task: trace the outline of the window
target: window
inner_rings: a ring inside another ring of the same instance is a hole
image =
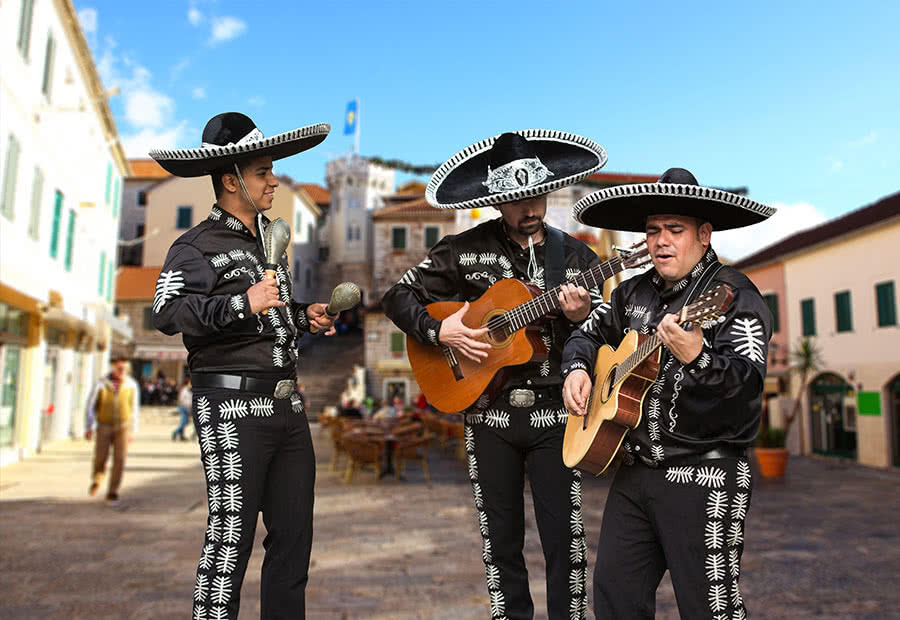
[[[405,227],[392,227],[392,249],[396,251],[404,251],[406,248],[406,240],[407,232]]]
[[[181,229],[189,229],[192,225],[192,206],[179,206],[177,209],[177,215],[176,228]]]
[[[144,236],[145,232],[145,224],[138,224],[137,223],[136,228],[135,238],[141,238]]]
[[[295,234],[299,235],[302,231],[302,213],[298,210],[295,215]]]
[[[391,339],[390,343],[391,353],[393,357],[401,357],[405,352],[405,334],[402,332],[396,331],[391,333]]]
[[[39,239],[40,218],[43,183],[43,174],[39,167],[35,168],[32,190],[32,198],[31,211],[30,215],[28,233],[31,238],[35,240]]]
[[[105,202],[108,206],[111,198],[112,168],[112,164],[108,162],[107,169],[106,181],[105,190]]]
[[[152,306],[147,306],[143,308],[143,329],[147,331],[153,331],[154,329],[152,323]]]
[[[137,206],[146,206],[147,202],[147,193],[142,190],[137,192]]]
[[[294,264],[294,268],[293,272],[296,277],[299,274],[300,270],[300,261],[299,259],[295,259]]]
[[[29,57],[30,40],[33,9],[33,0],[23,0],[17,43],[17,46],[23,58],[27,61]]]
[[[810,298],[801,301],[802,327],[802,334],[804,337],[809,336],[816,336],[815,308],[814,299]]]
[[[352,241],[354,238],[353,229],[352,225],[348,225],[347,228],[347,241]]]
[[[4,173],[3,184],[2,207],[0,210],[10,220],[14,219],[14,206],[17,175],[19,148],[19,144],[14,135],[10,134],[8,144],[6,162]]]
[[[106,256],[105,251],[101,251],[100,256],[100,262],[98,284],[98,295],[103,296],[103,291],[104,279],[106,267]]]
[[[312,275],[311,268],[307,267],[305,271],[305,287],[306,289],[310,289],[312,285]]]
[[[114,267],[113,260],[109,260],[107,266],[107,283],[106,297],[107,301],[112,301],[113,291],[113,281]]]
[[[75,230],[76,212],[70,209],[69,214],[67,234],[66,240],[65,259],[64,263],[66,271],[71,271],[72,267]]]
[[[119,217],[118,216],[120,204],[120,200],[121,178],[117,176],[114,182],[113,207],[113,218]]]
[[[314,242],[315,238],[315,229],[313,225],[308,223],[307,228],[307,242],[312,243]]]
[[[835,302],[836,328],[837,332],[847,332],[852,331],[851,297],[849,291],[845,291],[835,294]]]
[[[58,252],[60,223],[62,214],[63,198],[63,194],[57,190],[55,196],[50,245],[50,257],[56,259]]]
[[[772,293],[770,294],[763,295],[764,300],[769,308],[773,318],[773,333],[779,332],[778,298],[777,294]]]
[[[48,35],[43,76],[42,87],[42,92],[49,100],[51,95],[55,52],[55,42],[52,33]]]
[[[894,285],[894,281],[889,281],[875,285],[877,308],[877,325],[880,327],[893,326],[897,325],[896,299]]]
[[[440,228],[436,226],[425,226],[425,248],[429,249],[436,245],[439,239]]]
[[[319,247],[318,261],[323,262],[327,262],[329,258],[329,246]]]

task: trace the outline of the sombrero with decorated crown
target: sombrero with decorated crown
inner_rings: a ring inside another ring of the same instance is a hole
[[[275,160],[287,157],[309,149],[322,142],[330,131],[330,125],[325,123],[310,125],[266,138],[249,117],[236,111],[215,115],[205,126],[200,147],[185,149],[163,149],[150,151],[150,156],[171,174],[181,177],[194,177],[206,175],[239,159],[269,155]]]
[[[604,166],[608,157],[602,146],[587,138],[575,134],[554,130],[530,129],[506,133],[479,141],[457,152],[434,172],[426,188],[426,200],[434,207],[441,209],[465,209],[497,205],[535,197],[581,181]]]
[[[711,223],[714,230],[724,230],[747,226],[763,221],[775,213],[776,209],[737,194],[714,188],[700,186],[692,173],[683,168],[670,168],[654,183],[619,185],[594,192],[577,201],[573,208],[573,219],[590,226],[623,231],[644,232],[647,217],[651,215],[679,215],[695,217]]]

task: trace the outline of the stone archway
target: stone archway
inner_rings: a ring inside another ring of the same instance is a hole
[[[900,467],[900,374],[897,374],[894,378],[887,383],[886,392],[892,439],[892,464],[896,467]]]
[[[810,384],[809,390],[810,414],[812,429],[812,451],[817,454],[857,459],[856,410],[855,406],[847,407],[845,401],[847,396],[853,392],[853,387],[844,378],[834,373],[826,372],[817,376]]]

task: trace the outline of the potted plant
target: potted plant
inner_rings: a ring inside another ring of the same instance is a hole
[[[803,337],[790,352],[792,363],[791,370],[799,374],[800,379],[794,404],[790,414],[784,418],[784,428],[761,428],[758,438],[755,453],[763,477],[782,477],[786,468],[788,453],[786,447],[787,437],[792,426],[802,409],[802,398],[808,386],[809,381],[824,365],[821,351],[811,338]],[[805,453],[804,439],[802,431],[800,440],[801,454]]]

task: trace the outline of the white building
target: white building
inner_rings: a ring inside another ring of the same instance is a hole
[[[93,382],[106,368],[111,337],[127,337],[129,329],[112,316],[121,179],[129,170],[97,71],[70,0],[10,0],[0,3],[0,169],[0,341],[0,466],[39,451],[42,441],[82,434],[84,401]]]

